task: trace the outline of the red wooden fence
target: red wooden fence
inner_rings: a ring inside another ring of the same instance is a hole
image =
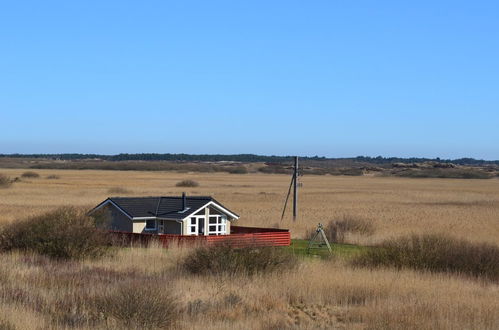
[[[264,228],[231,226],[231,235],[205,236],[191,236],[183,235],[161,234],[132,233],[128,232],[110,231],[113,239],[113,243],[119,245],[129,245],[134,244],[146,246],[153,241],[160,242],[165,248],[172,244],[195,244],[218,245],[229,245],[233,247],[270,246],[289,246],[291,243],[290,231],[286,229]]]

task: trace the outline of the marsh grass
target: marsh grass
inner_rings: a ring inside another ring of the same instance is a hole
[[[356,266],[408,268],[436,272],[450,272],[473,276],[499,282],[499,247],[485,243],[471,243],[464,240],[442,235],[414,235],[386,241],[375,248],[369,249],[352,261]]]
[[[131,192],[131,191],[125,188],[121,187],[112,187],[107,190],[107,192],[110,194],[130,194]]]
[[[181,181],[176,183],[176,187],[198,187],[199,185],[200,184],[196,181],[192,180],[183,180]]]
[[[12,181],[11,181],[10,177],[6,176],[7,175],[0,174],[0,188],[8,188],[12,185]]]
[[[329,242],[334,243],[343,243],[347,242],[350,234],[355,234],[363,236],[370,236],[374,234],[375,228],[372,222],[363,218],[359,217],[355,217],[350,215],[344,215],[339,217],[328,222],[324,228],[324,230]],[[308,239],[312,238],[317,230],[310,228],[305,232],[305,237]]]
[[[113,318],[122,326],[128,329],[144,329],[171,328],[177,321],[179,317],[179,300],[170,291],[167,285],[163,282],[148,281],[146,286],[143,282],[136,281],[119,286],[111,293],[98,301],[99,308],[106,318]]]
[[[37,172],[31,171],[26,171],[21,174],[21,177],[26,178],[39,178],[40,176]]]
[[[297,264],[297,260],[295,256],[287,250],[282,248],[266,247],[244,248],[236,249],[229,246],[221,245],[223,246],[204,247],[200,247],[194,250],[183,262],[183,268],[188,272],[192,274],[230,274],[228,275],[242,274],[251,275],[257,273],[265,273],[277,271],[288,271],[293,269]]]

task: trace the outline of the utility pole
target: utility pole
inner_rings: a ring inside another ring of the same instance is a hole
[[[281,216],[281,220],[283,219],[285,214],[286,208],[291,191],[291,188],[293,188],[293,221],[296,221],[298,212],[298,178],[299,174],[298,167],[298,156],[295,156],[294,159],[293,173],[291,181],[286,199],[284,205],[283,211]]]
[[[297,210],[298,204],[298,156],[295,156],[294,161],[294,165],[293,184],[294,192],[293,199],[293,221],[296,221],[298,209]]]

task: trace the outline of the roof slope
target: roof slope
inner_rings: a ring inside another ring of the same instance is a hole
[[[182,202],[182,197],[160,196],[162,197],[111,197],[107,199],[114,203],[131,217],[152,217],[165,218],[179,220],[184,218],[211,202],[215,203],[226,209],[225,207],[210,196],[186,196],[186,210],[183,210]]]

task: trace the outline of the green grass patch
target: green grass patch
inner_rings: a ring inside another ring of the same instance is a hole
[[[309,242],[308,240],[300,239],[292,239],[291,245],[288,248],[295,254],[301,256],[312,256],[327,257],[329,256],[329,252],[325,244],[319,248],[311,249],[310,254],[307,253],[307,249]],[[333,256],[337,256],[341,257],[350,258],[358,255],[363,252],[367,251],[370,248],[358,245],[348,244],[330,243],[333,252]]]

